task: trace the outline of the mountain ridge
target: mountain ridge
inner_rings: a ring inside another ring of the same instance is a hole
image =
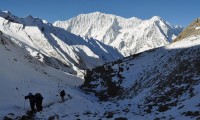
[[[188,37],[195,36],[200,34],[200,18],[198,18],[191,23],[191,24],[186,27],[186,29],[179,34],[176,39],[173,40],[173,42],[179,41]]]
[[[73,74],[83,74],[83,70],[86,69],[91,68],[112,60],[117,59],[122,56],[117,50],[100,42],[90,38],[82,37],[78,36],[66,31],[61,28],[56,27],[49,23],[47,23],[38,18],[35,18],[31,16],[24,18],[19,18],[15,16],[8,12],[0,12],[0,30],[4,33],[13,38],[12,40],[16,42],[21,46],[25,48],[29,51],[31,55],[35,55],[35,57],[40,57],[42,61],[55,68],[60,69]]]
[[[182,27],[178,26],[173,26],[171,25],[160,17],[159,16],[155,16],[148,20],[142,20],[135,17],[131,18],[127,18],[127,19],[119,16],[97,12],[93,12],[95,13],[83,14],[79,15],[66,21],[57,21],[53,23],[53,25],[64,29],[77,35],[89,37],[94,38],[106,44],[114,47],[118,49],[123,55],[128,56],[128,55],[137,53],[150,49],[163,46],[167,44],[173,40],[183,29]],[[156,43],[158,44],[153,44]]]

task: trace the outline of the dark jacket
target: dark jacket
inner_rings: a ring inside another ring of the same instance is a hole
[[[42,104],[43,98],[41,94],[40,93],[36,93],[35,96],[36,105],[37,111],[42,111],[43,107]]]
[[[31,94],[30,94],[26,96],[25,95],[25,99],[29,99],[30,103],[34,103],[35,105],[35,96]]]
[[[43,98],[41,94],[40,93],[36,93],[35,95],[35,99],[36,103],[42,103]]]
[[[25,99],[29,99],[31,110],[34,111],[35,109],[35,102],[36,104],[35,100],[35,96],[30,93],[28,94],[30,95],[25,96]]]

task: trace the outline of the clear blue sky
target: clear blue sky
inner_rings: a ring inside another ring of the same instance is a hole
[[[0,10],[4,11],[5,10],[9,11],[15,15],[21,17],[25,17],[29,15],[43,19],[44,19],[51,23],[57,20],[67,20],[82,13],[87,13],[99,11],[100,12],[118,15],[126,18],[135,17],[142,19],[148,19],[154,16],[159,16],[173,25],[181,25],[185,27],[195,19],[200,17],[200,0],[0,0]]]

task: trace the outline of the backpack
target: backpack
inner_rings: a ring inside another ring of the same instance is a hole
[[[38,100],[42,101],[43,99],[42,95],[40,93],[36,93],[35,96],[36,100]]]
[[[65,91],[63,89],[60,93],[60,96],[65,96]]]

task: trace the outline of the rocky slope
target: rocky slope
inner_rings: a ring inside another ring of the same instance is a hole
[[[175,38],[173,42],[179,41],[185,38],[193,36],[200,35],[200,18],[198,18],[190,24],[184,31],[180,33],[176,39]]]
[[[183,29],[182,27],[177,26],[173,26],[168,23],[161,18],[157,16],[155,16],[148,20],[142,20],[134,17],[132,18],[126,19],[118,16],[97,12],[93,12],[95,13],[86,14],[82,14],[75,17],[69,20],[65,21],[56,21],[53,25],[57,27],[63,28],[68,31],[77,35],[83,36],[96,39],[106,44],[114,47],[118,49],[123,54],[127,56],[131,54],[139,53],[140,52],[158,47],[163,46],[167,44],[173,40]]]
[[[104,64],[106,62],[113,61],[123,56],[116,50],[112,47],[106,45],[94,39],[90,38],[85,38],[77,36],[66,31],[60,28],[56,27],[45,21],[38,18],[34,18],[31,16],[24,18],[19,18],[13,15],[9,12],[0,12],[0,31],[10,37],[15,43],[29,51],[31,55],[43,62],[53,67],[67,72],[79,76],[83,74],[83,70],[86,69],[92,68],[96,66]]]
[[[100,100],[105,101],[111,101],[117,105],[117,108],[123,108],[127,115],[132,112],[136,115],[146,116],[147,119],[200,119],[200,103],[199,101],[200,95],[200,37],[199,35],[197,36],[193,36],[171,44],[164,47],[152,50],[139,54],[133,55],[105,65],[87,71],[87,75],[85,77],[85,82],[82,89],[89,93],[91,92],[98,96]],[[114,113],[120,112],[114,106],[110,111]]]

